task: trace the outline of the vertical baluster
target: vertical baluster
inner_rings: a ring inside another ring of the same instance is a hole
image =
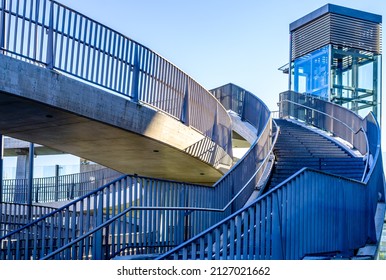
[[[11,14],[12,0],[9,0],[8,3],[8,16],[7,31],[3,31],[6,33],[4,40],[5,40],[5,49],[9,51],[10,51],[10,46],[11,36],[10,38],[11,30],[11,18],[12,20]],[[6,3],[5,1],[4,5],[5,7],[5,3]],[[5,18],[5,14],[4,12],[4,16]],[[5,23],[5,20],[4,21]]]
[[[114,184],[113,182],[113,187],[111,195],[112,197],[112,217],[113,217],[120,213],[120,210],[117,210],[120,208],[119,201],[117,203],[117,197],[119,189],[120,189],[118,185],[118,187],[116,186],[120,183],[119,182],[115,182]],[[117,250],[116,246],[117,241],[116,238],[120,239],[119,238],[119,231],[116,235],[116,221],[115,221],[110,225],[111,229],[110,235],[112,240],[111,243],[111,249],[110,253],[112,254],[116,252]]]
[[[126,39],[125,40],[126,47],[125,54],[125,63],[123,79],[123,83],[125,94],[125,95],[129,96],[133,95],[131,93],[131,79],[132,57],[131,53],[133,50],[133,44],[130,40]]]
[[[108,74],[107,72],[107,68],[105,65],[106,60],[106,56],[108,56],[108,51],[106,50],[107,46],[107,40],[109,32],[109,31],[106,27],[102,27],[104,37],[101,37],[101,40],[103,45],[101,51],[102,56],[101,69],[100,80],[99,84],[102,86],[105,86],[104,80],[105,80]]]
[[[68,73],[72,71],[69,69],[70,65],[69,63],[70,55],[71,33],[72,16],[74,14],[70,11],[68,11],[67,24],[67,32],[63,34],[67,35],[66,36],[66,49],[64,54],[65,64],[64,62],[64,67],[62,70],[66,71]]]
[[[27,57],[32,59],[31,51],[31,47],[35,46],[32,44],[31,40],[33,40],[32,35],[33,35],[33,31],[32,29],[33,25],[32,21],[33,17],[33,1],[31,1],[29,5],[29,14],[27,18],[28,23],[27,42],[27,51],[26,55]]]
[[[5,14],[6,4],[6,0],[0,0],[0,37],[0,49],[1,51],[4,50],[5,44]]]
[[[55,56],[57,57],[56,62],[58,63],[54,66],[59,69],[63,69],[62,63],[63,55],[64,36],[65,32],[66,16],[67,12],[66,9],[60,7],[62,6],[57,5],[56,20],[55,41]],[[61,12],[62,10],[62,20],[60,20],[60,18]],[[61,25],[58,24],[61,23]]]
[[[17,52],[17,48],[18,36],[19,32],[18,31],[18,27],[19,19],[18,21],[19,9],[19,5],[20,1],[17,1],[16,4],[16,13],[15,20],[14,33],[14,37],[12,41],[13,41],[13,51]],[[20,44],[23,44],[23,36],[20,41]],[[25,20],[23,17],[22,22],[24,25]],[[22,50],[21,48],[21,53],[23,53]],[[25,10],[24,11],[25,13]]]
[[[117,72],[114,88],[119,92],[123,94],[125,94],[125,89],[122,83],[123,72],[123,68],[126,63],[124,59],[125,49],[125,42],[126,40],[124,36],[119,36],[118,45],[118,49],[117,53],[118,57],[117,56],[116,74]]]
[[[96,24],[95,27],[95,36],[94,41],[95,49],[95,53],[93,61],[93,70],[95,75],[94,80],[95,84],[100,82],[100,77],[102,74],[100,73],[101,67],[101,57],[103,57],[102,43],[103,33],[103,26]],[[97,62],[95,66],[95,61]]]
[[[76,47],[75,46],[76,51],[75,58],[75,68],[73,74],[78,77],[83,77],[79,73],[80,59],[82,62],[83,58],[82,56],[81,58],[82,50],[82,31],[84,30],[83,27],[83,17],[81,16],[79,16],[79,23],[76,23],[76,27],[75,27],[77,32],[74,31],[74,36],[73,40]]]
[[[149,226],[150,220],[148,219],[149,213],[150,215],[150,210],[142,210],[143,214],[144,234],[144,245],[146,252],[144,253],[149,253],[149,241],[151,232]],[[146,207],[150,206],[149,205],[148,198],[149,200],[149,183],[147,179],[142,179],[143,184],[142,188],[143,196],[143,200],[141,206]]]
[[[254,258],[254,249],[256,245],[256,243],[254,239],[255,235],[255,225],[256,227],[255,220],[255,214],[254,207],[250,207],[248,210],[249,222],[249,227],[248,231],[249,231],[248,247],[248,259],[250,260]]]
[[[115,47],[113,41],[113,35],[115,38],[115,32],[111,31],[113,30],[108,30],[108,35],[109,33],[107,44],[106,50],[105,48],[107,60],[106,65],[106,75],[105,79],[104,86],[108,88],[111,88],[111,82],[113,74],[114,74],[111,68],[110,69],[110,64],[113,65],[113,52]]]
[[[119,71],[121,64],[121,44],[122,36],[118,34],[115,34],[115,38],[114,42],[116,50],[115,48],[114,53],[114,61],[115,67],[114,71],[115,75],[114,76],[114,80],[112,84],[112,88],[114,91],[121,92],[118,82],[118,81],[120,77],[120,71]]]

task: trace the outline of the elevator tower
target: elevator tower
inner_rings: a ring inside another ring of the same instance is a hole
[[[289,86],[291,90],[316,96],[339,104],[350,109],[363,116],[372,111],[380,122],[381,108],[381,57],[382,47],[381,43],[382,29],[382,16],[331,4],[328,4],[322,7],[290,24],[290,64]]]

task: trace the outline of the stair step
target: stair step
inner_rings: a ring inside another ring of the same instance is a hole
[[[280,133],[276,144],[274,148],[274,152],[276,159],[267,190],[279,184],[303,168],[306,167],[344,177],[360,180],[364,170],[365,162],[362,157],[355,158],[344,149],[334,142],[313,131],[295,124],[286,120],[278,120],[277,123],[280,127]]]

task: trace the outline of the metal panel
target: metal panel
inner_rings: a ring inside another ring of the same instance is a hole
[[[329,44],[336,45],[336,46],[353,48],[358,50],[370,52],[376,54],[382,54],[382,48],[381,40],[382,32],[382,24],[348,16],[332,13],[327,13],[290,32],[291,34],[291,59],[292,61],[311,52]]]

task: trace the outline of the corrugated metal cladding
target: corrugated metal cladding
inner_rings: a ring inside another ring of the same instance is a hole
[[[292,54],[291,59],[293,60],[322,47],[328,44],[338,45],[339,46],[353,48],[370,52],[377,54],[381,54],[382,50],[381,40],[382,32],[382,28],[381,24],[365,20],[332,13],[328,13],[298,28],[291,32]]]

